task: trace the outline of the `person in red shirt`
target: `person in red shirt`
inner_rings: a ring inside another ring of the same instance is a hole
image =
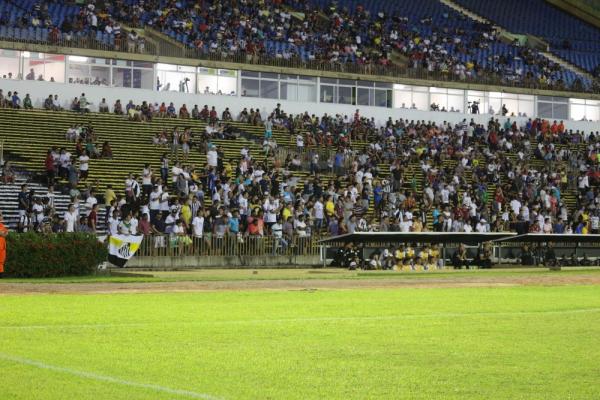
[[[98,204],[94,204],[89,214],[87,219],[88,225],[92,231],[94,233],[95,233],[97,229],[98,217]]]
[[[45,166],[47,177],[47,185],[50,186],[54,184],[55,174],[55,168],[53,155],[51,150],[48,150],[47,155],[45,159]]]

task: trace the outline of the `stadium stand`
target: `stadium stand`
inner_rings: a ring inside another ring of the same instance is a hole
[[[437,75],[446,80],[497,80],[500,84],[531,87],[570,88],[580,91],[589,91],[593,89],[591,80],[550,60],[534,49],[503,42],[492,26],[479,23],[435,0],[418,2],[400,1],[391,3],[374,1],[363,4],[354,0],[339,4],[322,1],[307,2],[289,1],[258,2],[186,1],[172,2],[163,0],[70,6],[29,0],[23,3],[3,1],[0,15],[0,37],[26,41],[69,42],[75,39],[86,45],[142,53],[146,51],[145,37],[133,31],[125,32],[119,21],[135,26],[157,29],[173,39],[196,51],[193,56],[247,61],[298,60],[305,65],[316,64],[321,68],[341,69],[345,65],[359,65],[365,73],[379,72],[392,65],[405,73],[412,71]],[[594,57],[569,54],[569,60],[584,60],[586,69],[596,61]],[[598,32],[588,28],[581,38],[589,39]]]
[[[536,35],[546,40],[550,46],[552,52],[590,72],[594,72],[600,64],[600,30],[593,26],[580,20],[573,16],[542,0],[535,0],[524,2],[513,0],[502,2],[489,2],[473,0],[456,0],[457,3],[485,17],[515,33]],[[515,14],[519,14],[520,18],[514,18]]]
[[[0,137],[2,144],[4,185],[0,197],[10,227],[22,231],[93,231],[97,233],[143,233],[184,243],[201,237],[245,241],[268,237],[268,248],[286,247],[296,238],[318,238],[359,232],[548,233],[598,233],[600,229],[600,135],[597,129],[578,130],[560,119],[537,118],[503,106],[486,117],[416,119],[403,104],[403,119],[389,109],[389,119],[377,120],[359,108],[350,112],[341,100],[337,105],[346,109],[330,115],[308,102],[302,113],[286,113],[285,106],[263,97],[253,109],[245,109],[235,100],[253,101],[241,85],[245,78],[260,87],[270,78],[278,99],[282,77],[236,74],[236,89],[218,102],[232,108],[218,109],[211,104],[172,103],[163,99],[208,99],[180,90],[175,97],[163,93],[155,64],[145,69],[151,78],[146,102],[93,105],[83,94],[60,105],[42,96],[20,98],[14,89],[0,97]],[[339,4],[325,1],[218,2],[162,1],[69,4],[29,1],[0,3],[0,37],[32,42],[81,37],[115,48],[143,53],[144,36],[135,37],[119,24],[157,30],[201,54],[266,57],[332,64],[375,65],[386,68],[405,63],[409,69],[448,74],[462,81],[493,75],[502,84],[588,91],[594,89],[590,80],[549,60],[535,49],[504,41],[492,25],[478,22],[434,0],[420,2],[346,1]],[[525,25],[505,24],[509,30],[538,34],[554,46],[569,36],[572,49],[553,50],[568,60],[581,52],[591,61],[572,61],[593,74],[597,30],[588,26],[576,35],[570,28],[529,30]],[[106,72],[102,90],[112,91],[118,68],[126,69],[131,82],[135,70],[126,63],[100,61],[96,66]],[[497,8],[464,1],[457,2],[504,26]],[[380,87],[389,108],[394,88],[372,83],[366,97],[374,97]],[[38,84],[35,74],[20,67],[25,85]],[[583,114],[599,105],[586,98],[577,103]],[[554,18],[555,9],[540,5],[536,9],[545,18]],[[356,79],[347,84],[350,98],[360,91]],[[88,68],[87,63],[65,60],[65,67]],[[463,107],[474,107],[465,90],[460,94]],[[49,186],[55,191],[54,202],[44,203]],[[35,194],[19,194],[24,181]],[[296,89],[301,87],[299,76],[292,76]],[[68,74],[56,68],[70,86]],[[344,84],[336,81],[336,97]],[[64,85],[57,82],[42,82],[46,85]]]

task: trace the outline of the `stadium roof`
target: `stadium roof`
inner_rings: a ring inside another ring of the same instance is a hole
[[[526,234],[509,237],[495,239],[496,242],[507,242],[530,243],[546,243],[550,242],[555,243],[596,243],[600,244],[600,234],[541,234],[538,233],[534,234]]]
[[[516,233],[475,233],[453,232],[359,232],[361,233],[345,234],[321,240],[318,243],[325,244],[367,243],[407,243],[411,242],[422,243],[459,243],[478,244],[484,242],[503,239],[509,239],[517,235]]]

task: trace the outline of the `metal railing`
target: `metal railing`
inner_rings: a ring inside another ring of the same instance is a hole
[[[75,35],[68,39],[64,38],[60,37],[53,38],[49,36],[47,40],[17,38],[9,36],[0,36],[0,40],[16,44],[11,48],[16,49],[20,49],[19,44],[26,44],[63,47],[67,48],[88,49],[92,50],[118,52],[140,54],[155,56],[159,55],[158,47],[154,43],[147,41],[142,47],[138,44],[129,44],[126,36],[119,38],[115,38],[114,44],[104,42],[97,40],[94,36],[88,35]],[[46,52],[52,52],[49,48]]]
[[[296,236],[291,239],[279,238],[271,236],[249,236],[227,235],[220,237],[214,235],[201,237],[166,235],[150,235],[145,236],[138,251],[137,256],[142,257],[215,256],[315,256],[320,254],[320,247],[317,243],[317,238],[313,236]]]
[[[99,41],[92,35],[82,35],[74,36],[67,40],[59,34],[59,37],[49,37],[47,41],[32,39],[16,39],[12,37],[0,37],[0,40],[16,43],[9,48],[20,49],[17,44],[22,43],[108,51],[197,60],[224,63],[240,64],[239,68],[243,69],[242,65],[268,66],[277,68],[294,69],[386,77],[392,82],[399,78],[420,80],[432,82],[454,82],[462,84],[471,84],[545,90],[573,92],[583,92],[600,94],[600,84],[597,80],[591,88],[577,87],[567,87],[560,85],[550,85],[535,81],[511,80],[498,74],[488,73],[475,76],[460,77],[450,72],[436,71],[430,71],[423,67],[413,68],[403,65],[360,64],[353,62],[334,62],[318,60],[303,60],[296,55],[288,59],[275,57],[265,54],[249,54],[242,50],[232,54],[225,51],[206,51],[185,46],[181,47],[146,41],[142,49],[138,45],[129,46],[126,37],[115,39],[115,43],[111,44]]]

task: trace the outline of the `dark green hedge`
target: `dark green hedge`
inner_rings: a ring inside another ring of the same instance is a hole
[[[95,273],[99,264],[107,260],[107,251],[106,244],[100,243],[94,235],[73,233],[44,235],[33,233],[26,233],[22,234],[12,233],[7,238],[7,256],[5,268],[5,276],[16,277],[52,277],[90,275]]]

